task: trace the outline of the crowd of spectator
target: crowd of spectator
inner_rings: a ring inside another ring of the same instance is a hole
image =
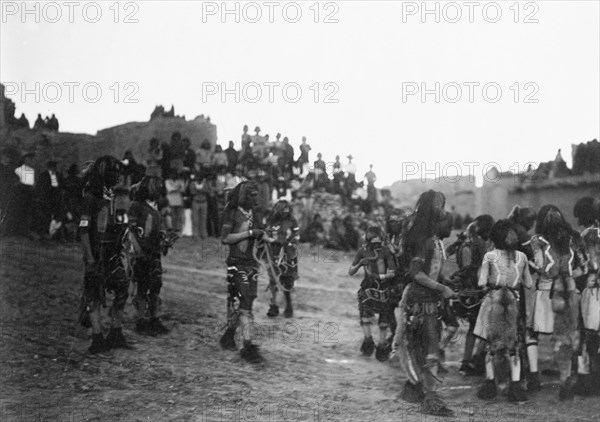
[[[123,166],[122,181],[115,191],[126,210],[129,190],[146,175],[160,176],[164,182],[163,207],[168,207],[172,218],[172,228],[184,236],[200,239],[220,236],[221,219],[228,193],[239,181],[251,179],[256,181],[260,186],[259,206],[267,210],[277,199],[284,198],[292,203],[298,218],[302,223],[302,236],[305,241],[343,250],[357,249],[361,231],[370,217],[385,214],[385,206],[378,203],[375,185],[377,179],[372,167],[361,180],[357,182],[356,167],[350,154],[347,158],[347,164],[342,164],[338,155],[333,163],[328,164],[319,152],[312,164],[310,157],[312,149],[303,136],[297,158],[288,138],[278,133],[272,141],[269,135],[262,135],[260,127],[256,127],[252,136],[245,125],[238,149],[232,140],[226,149],[205,139],[195,151],[191,146],[191,140],[174,131],[167,143],[155,138],[149,140],[145,158],[138,162],[131,151],[126,151],[122,159]],[[35,165],[35,153],[29,153],[17,158],[7,149],[2,152],[1,174],[2,206],[2,231],[4,235],[18,234],[36,238],[52,238],[75,240],[81,208],[83,178],[78,164],[73,164],[66,170],[55,161],[48,162],[39,174]],[[335,217],[324,226],[320,216],[313,213],[314,196],[323,194],[338,197],[342,206],[335,210]]]

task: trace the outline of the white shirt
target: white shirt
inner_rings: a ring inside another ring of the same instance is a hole
[[[35,174],[34,169],[24,164],[23,165],[15,169],[15,173],[19,178],[21,184],[32,186],[34,185],[35,178]]]
[[[345,165],[345,170],[347,173],[356,174],[357,170],[355,164],[353,163],[349,163]]]
[[[58,181],[56,173],[49,171],[51,182],[51,186],[56,188],[57,186],[58,188]]]

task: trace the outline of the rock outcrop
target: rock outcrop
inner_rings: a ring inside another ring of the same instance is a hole
[[[4,90],[1,86],[0,91],[0,148],[10,147],[17,155],[27,152],[36,151],[36,161],[42,169],[46,161],[53,159],[65,168],[74,163],[82,164],[86,161],[94,159],[101,155],[110,154],[122,159],[126,150],[131,150],[137,161],[143,163],[147,160],[148,142],[151,138],[156,138],[161,142],[169,143],[172,133],[178,131],[183,137],[191,139],[191,147],[196,151],[204,139],[208,139],[214,148],[217,138],[216,126],[202,115],[190,120],[168,113],[153,113],[152,120],[145,122],[132,122],[97,131],[96,135],[69,133],[41,128],[31,129],[27,126],[15,126],[13,120],[18,121],[14,117],[15,107],[13,102],[4,96]]]

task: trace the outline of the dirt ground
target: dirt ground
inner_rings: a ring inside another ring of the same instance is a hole
[[[214,240],[195,244],[184,238],[164,261],[162,316],[171,333],[159,337],[143,337],[133,331],[133,306],[128,302],[124,333],[136,349],[111,351],[107,357],[92,357],[86,354],[90,334],[76,324],[77,311],[82,281],[82,262],[78,246],[5,238],[0,243],[0,401],[1,421],[376,421],[433,421],[441,418],[421,415],[417,406],[402,401],[398,396],[405,379],[396,362],[380,363],[373,358],[360,357],[361,332],[355,296],[362,276],[348,277],[347,272],[351,256],[303,246],[300,262],[300,279],[296,286],[294,319],[267,318],[268,299],[265,276],[261,276],[255,310],[258,340],[266,362],[255,366],[243,362],[238,353],[220,350],[218,341],[225,318],[225,252]],[[578,398],[568,403],[558,402],[556,379],[543,377],[544,390],[530,397],[529,403],[518,405],[508,403],[504,395],[491,404],[478,400],[475,393],[482,380],[457,374],[464,335],[462,331],[447,353],[448,372],[440,393],[455,408],[457,421],[600,421],[600,400]],[[546,343],[542,350],[541,369],[552,366]]]

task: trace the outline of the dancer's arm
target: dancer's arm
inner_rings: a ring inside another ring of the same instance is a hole
[[[491,262],[487,253],[484,257],[481,268],[480,275],[479,273],[478,286],[481,287],[485,287],[488,283],[488,279],[490,272],[490,266]]]

